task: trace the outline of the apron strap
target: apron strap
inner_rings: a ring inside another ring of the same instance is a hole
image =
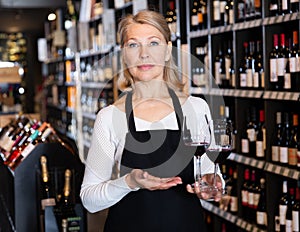
[[[132,105],[132,91],[128,91],[127,94],[125,104],[125,108],[127,123],[129,131],[136,131],[135,123],[131,123],[130,122],[132,118],[134,122],[133,108]],[[178,98],[173,89],[172,89],[168,87],[168,90],[171,97],[173,103],[174,109],[176,115],[178,127],[180,132],[183,124],[183,114],[180,102]]]

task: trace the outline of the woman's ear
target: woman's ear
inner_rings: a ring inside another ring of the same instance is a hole
[[[172,53],[172,43],[170,40],[167,45],[167,47],[165,59],[166,62],[170,60]]]

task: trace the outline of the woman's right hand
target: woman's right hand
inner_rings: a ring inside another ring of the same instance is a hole
[[[180,177],[176,177],[162,178],[151,175],[147,172],[140,169],[133,169],[126,177],[126,181],[129,187],[133,189],[138,188],[146,189],[151,190],[163,190],[168,189],[182,183],[182,181]]]

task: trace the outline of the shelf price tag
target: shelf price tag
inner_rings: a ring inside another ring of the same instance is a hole
[[[270,97],[271,92],[270,91],[266,91],[264,94],[263,98],[265,99],[269,99]]]
[[[292,93],[290,92],[286,92],[285,95],[285,100],[291,100]]]
[[[248,231],[252,231],[252,225],[248,223],[246,227],[247,232]]]
[[[260,169],[262,169],[264,165],[264,162],[263,161],[259,161],[257,167]]]
[[[272,91],[274,92],[271,92],[271,94],[270,98],[273,99],[277,99],[277,97],[278,93],[276,91]]]
[[[285,93],[283,92],[279,92],[277,96],[277,99],[280,100],[286,99],[285,98]]]
[[[300,178],[300,172],[296,171],[294,171],[293,175],[293,179],[297,179]]]
[[[297,101],[298,101],[299,97],[299,93],[292,93],[292,100]]]
[[[242,219],[238,218],[237,221],[236,225],[240,227],[241,227],[242,223]]]
[[[284,176],[289,177],[290,170],[288,168],[284,168],[283,173]]]
[[[276,166],[275,173],[280,174],[281,172],[281,167],[280,166]]]

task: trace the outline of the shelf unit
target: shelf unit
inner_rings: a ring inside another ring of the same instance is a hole
[[[207,7],[208,22],[207,29],[194,31],[187,34],[189,51],[195,57],[195,47],[207,43],[209,60],[208,67],[208,75],[210,78],[206,87],[194,87],[190,80],[188,84],[190,94],[205,98],[208,102],[210,106],[214,117],[219,117],[219,105],[225,105],[230,107],[230,116],[233,120],[237,132],[236,139],[236,151],[229,156],[228,164],[232,163],[237,166],[238,174],[238,189],[241,190],[243,179],[243,172],[245,168],[250,168],[264,172],[266,183],[267,196],[272,196],[267,198],[268,226],[268,231],[274,231],[275,205],[278,203],[281,192],[281,181],[284,179],[295,181],[300,178],[300,173],[298,169],[293,169],[272,163],[271,158],[271,141],[275,132],[275,113],[278,111],[292,111],[299,114],[300,98],[300,92],[284,91],[271,91],[269,81],[269,56],[272,46],[272,34],[286,33],[296,29],[300,34],[300,12],[289,14],[269,17],[268,5],[270,1],[261,1],[262,7],[262,18],[241,22],[225,26],[215,26],[212,21],[213,9],[213,0],[207,0]],[[256,106],[257,108],[265,110],[265,124],[267,132],[267,140],[266,159],[262,161],[252,158],[256,155],[251,153],[252,157],[246,157],[241,152],[241,145],[240,143],[242,136],[241,132],[246,129],[246,110],[252,106]],[[250,89],[240,88],[239,84],[238,71],[239,63],[242,59],[243,51],[243,41],[261,40],[263,51],[263,63],[265,74],[265,87],[258,89]],[[219,44],[223,44],[226,48],[226,40],[230,40],[233,51],[233,61],[236,78],[236,85],[231,88],[223,88],[216,85],[213,77],[215,57],[217,53]],[[242,217],[241,201],[239,198],[239,210],[237,215],[233,215],[229,212],[224,211],[220,209],[214,204],[207,202],[203,202],[203,207],[214,216],[217,222],[219,219],[232,224],[244,231],[260,231],[256,225],[244,220]],[[190,14],[191,6],[193,1],[190,0],[186,10],[188,25],[190,21]],[[188,76],[192,78],[193,58],[189,58],[189,65]],[[237,1],[234,1],[234,10],[235,20],[237,17]]]
[[[86,231],[85,218],[86,213],[82,205],[79,197],[79,193],[84,171],[84,166],[77,156],[75,156],[68,150],[60,144],[56,143],[46,143],[44,144],[39,144],[19,166],[18,166],[13,173],[6,165],[3,164],[2,158],[0,165],[1,172],[0,179],[1,184],[0,197],[0,210],[1,214],[0,223],[0,229],[7,232],[14,231],[26,232],[30,231],[34,232],[38,232],[42,231],[40,218],[42,214],[39,199],[40,199],[39,180],[40,155],[44,155],[47,156],[49,167],[49,171],[70,169],[74,174],[74,193],[75,200],[79,214],[82,218],[81,232]],[[51,213],[47,214],[49,218],[45,217],[43,222],[47,225],[49,220],[51,220]],[[51,225],[56,227],[56,223]]]

